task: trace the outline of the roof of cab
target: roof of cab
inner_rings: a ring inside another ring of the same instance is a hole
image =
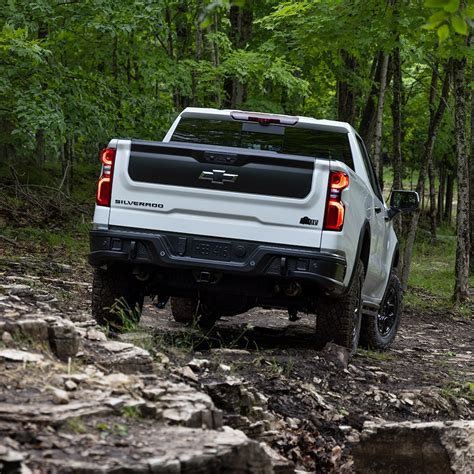
[[[285,118],[294,118],[298,120],[297,124],[293,126],[305,126],[309,128],[346,133],[355,132],[353,128],[349,123],[331,120],[321,119],[316,119],[311,117],[299,116],[293,116],[254,111],[244,111],[236,109],[222,109],[210,108],[188,107],[181,112],[180,116],[189,117],[206,116],[209,118],[217,116],[224,117],[231,117],[232,112],[238,112],[246,114],[257,114],[260,116],[267,116],[272,118],[276,118],[280,117]]]

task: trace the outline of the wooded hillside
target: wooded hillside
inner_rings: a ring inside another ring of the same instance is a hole
[[[5,182],[31,183],[36,170],[47,167],[61,170],[59,176],[47,184],[69,195],[76,185],[75,170],[80,165],[97,164],[97,152],[113,137],[133,137],[160,141],[175,116],[186,106],[233,108],[302,115],[348,121],[357,129],[372,152],[373,161],[387,193],[391,188],[412,187],[423,196],[424,211],[396,224],[405,244],[402,280],[406,289],[413,244],[420,219],[429,222],[430,239],[435,243],[439,226],[452,225],[456,217],[457,239],[455,302],[461,303],[469,299],[469,254],[472,237],[473,203],[474,57],[471,41],[474,10],[472,0],[327,0],[317,1],[247,0],[145,0],[127,1],[55,0],[5,0],[0,13],[0,154]]]

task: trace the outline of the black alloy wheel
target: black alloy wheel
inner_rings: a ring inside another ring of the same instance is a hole
[[[392,271],[387,284],[386,290],[377,314],[364,314],[362,320],[362,326],[360,336],[360,342],[363,347],[382,351],[386,350],[392,343],[395,338],[401,320],[402,308],[402,291],[400,281],[396,273]]]
[[[377,316],[377,327],[379,332],[382,337],[386,337],[390,333],[394,327],[396,323],[397,317],[397,306],[398,302],[395,288],[392,285],[388,290],[388,292]]]

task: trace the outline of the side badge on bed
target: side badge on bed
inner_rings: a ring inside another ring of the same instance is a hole
[[[301,218],[299,223],[305,225],[317,226],[319,221],[316,219],[312,219],[306,216]]]

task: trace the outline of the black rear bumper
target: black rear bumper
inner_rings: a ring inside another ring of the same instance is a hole
[[[204,278],[213,273],[227,274],[247,278],[263,277],[279,280],[291,279],[312,282],[325,291],[337,294],[344,292],[345,288],[343,282],[347,267],[345,257],[323,252],[317,249],[238,240],[155,231],[146,231],[115,227],[108,230],[94,230],[90,232],[90,248],[89,261],[92,266],[98,267],[115,262],[120,262],[134,265],[192,271],[196,278]]]

